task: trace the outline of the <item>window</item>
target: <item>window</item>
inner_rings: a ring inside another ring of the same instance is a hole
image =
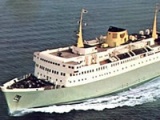
[[[36,63],[36,67],[39,67],[38,63],[37,65]]]
[[[44,67],[40,65],[40,69],[44,70]]]

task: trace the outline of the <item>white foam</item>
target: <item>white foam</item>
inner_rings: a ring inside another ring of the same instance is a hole
[[[137,87],[120,93],[106,96],[92,99],[87,100],[80,103],[67,105],[58,105],[60,106],[55,105],[47,107],[39,108],[34,108],[21,111],[18,115],[23,115],[29,113],[35,112],[54,113],[67,113],[73,110],[83,110],[85,111],[90,110],[94,110],[101,111],[105,109],[109,109],[119,107],[128,106],[132,106],[139,105],[144,103],[151,102],[155,101],[160,98],[160,78],[158,78],[154,80]]]

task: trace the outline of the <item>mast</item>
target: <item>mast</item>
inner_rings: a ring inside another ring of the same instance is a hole
[[[159,4],[158,6],[157,4],[156,7],[155,12],[153,25],[152,32],[152,38],[157,39],[158,38],[157,33],[157,14],[160,8]]]
[[[85,11],[86,10],[82,9],[79,23],[79,30],[77,36],[78,36],[77,43],[77,47],[81,48],[84,47],[83,39],[82,30],[82,26],[83,22],[82,24],[83,20],[83,13],[85,13]]]

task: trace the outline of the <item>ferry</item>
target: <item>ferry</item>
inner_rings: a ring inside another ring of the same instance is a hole
[[[35,52],[33,56],[33,60],[35,63],[35,69],[33,74],[27,74],[20,78],[15,78],[3,84],[0,88],[3,93],[7,103],[10,115],[22,110],[31,108],[47,106],[60,104],[64,104],[88,99],[105,95],[120,91],[145,82],[160,75],[160,34],[157,30],[157,15],[160,7],[156,7],[155,12],[153,23],[153,28],[144,30],[136,34],[128,34],[128,31],[125,29],[113,26],[109,27],[106,35],[98,37],[92,40],[83,40],[83,33],[82,29],[83,25],[83,16],[86,10],[82,9],[80,16],[77,38],[77,44],[61,48],[54,49],[50,49],[39,52]]]

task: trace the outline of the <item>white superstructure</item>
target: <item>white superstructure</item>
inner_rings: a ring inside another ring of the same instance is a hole
[[[158,53],[160,52],[160,46],[155,47],[153,48],[147,45],[147,43],[151,42],[153,46],[154,44],[154,40],[153,38],[149,38],[144,40],[133,43],[128,44],[114,48],[110,48],[110,49],[103,48],[103,50],[100,48],[93,47],[89,48],[87,48],[86,52],[89,51],[94,51],[90,53],[83,55],[78,55],[70,51],[76,46],[51,50],[47,50],[42,52],[35,53],[34,56],[34,60],[36,64],[35,67],[35,74],[38,78],[47,80],[64,87],[68,87],[80,85],[99,80],[120,74],[146,65],[154,62],[159,61],[160,57]],[[133,52],[137,50],[141,49],[144,51],[139,53]],[[121,59],[119,55],[126,55],[126,58]],[[61,54],[60,56],[57,54]]]
[[[34,53],[35,69],[35,75],[40,79],[44,79],[49,81],[61,87],[68,87],[80,85],[85,84],[96,81],[123,73],[152,63],[157,61],[160,59],[156,53],[158,53],[160,49],[157,42],[156,44],[155,41],[158,37],[156,33],[156,16],[154,20],[152,36],[149,28],[144,32],[140,30],[140,34],[133,35],[129,35],[126,29],[119,28],[111,26],[108,30],[106,36],[102,36],[98,39],[83,42],[82,31],[82,18],[84,10],[82,10],[81,14],[79,31],[78,36],[77,45],[70,46],[65,48],[60,48],[56,49],[46,50],[42,52],[38,52]],[[157,9],[154,15],[157,16]],[[150,56],[151,54],[155,54],[154,56]]]

